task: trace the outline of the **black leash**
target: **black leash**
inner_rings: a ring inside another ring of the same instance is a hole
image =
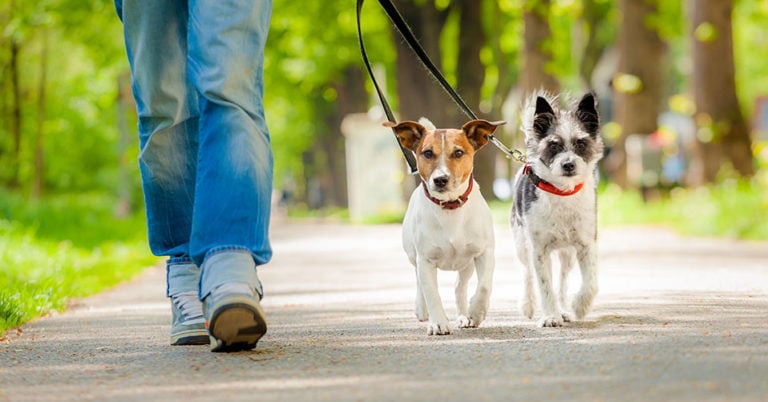
[[[446,80],[439,70],[430,59],[401,15],[390,0],[379,0],[380,4],[403,38],[420,61],[459,107],[466,116],[473,120],[478,119],[476,115]],[[384,95],[375,78],[366,53],[362,36],[361,23],[361,11],[364,0],[357,0],[357,24],[359,44],[364,63],[373,83],[386,115],[390,122],[397,123],[393,113]],[[489,141],[507,156],[525,164],[525,156],[518,150],[508,148],[491,134]],[[417,174],[416,162],[413,153],[401,147],[402,151],[408,163],[412,174]]]
[[[383,92],[379,86],[374,74],[365,50],[361,28],[361,10],[364,0],[357,0],[357,27],[360,51],[366,68],[373,83],[385,113],[389,121],[393,123],[397,123],[394,114],[389,105]],[[398,140],[398,144],[408,164],[411,174],[417,174],[418,170],[415,155],[409,150],[403,147]],[[393,126],[393,134],[395,130]]]

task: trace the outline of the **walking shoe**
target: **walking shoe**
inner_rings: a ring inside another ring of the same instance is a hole
[[[202,304],[197,297],[197,292],[183,292],[175,295],[171,297],[172,311],[172,324],[170,334],[170,341],[171,345],[204,345],[209,343],[208,333],[205,327],[205,320],[203,316]]]
[[[244,283],[226,283],[216,288],[204,300],[203,308],[206,319],[205,324],[208,330],[212,352],[230,352],[253,349],[259,340],[267,331],[266,319],[259,302],[259,297],[251,287]]]

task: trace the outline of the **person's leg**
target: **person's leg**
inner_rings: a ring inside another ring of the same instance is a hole
[[[189,0],[189,46],[188,71],[199,96],[200,118],[200,132],[193,220],[190,242],[190,254],[194,262],[202,266],[200,296],[204,300],[213,350],[251,349],[266,330],[266,323],[258,303],[262,293],[255,266],[268,262],[272,254],[268,238],[273,168],[272,152],[263,110],[263,58],[271,11],[271,1],[237,0],[203,1]],[[248,297],[238,299],[227,296],[238,293]]]
[[[140,168],[145,200],[150,248],[157,256],[170,256],[167,266],[167,296],[172,298],[173,322],[171,332],[171,344],[195,344],[208,343],[208,336],[203,324],[202,311],[197,294],[200,270],[189,257],[189,240],[191,229],[196,170],[198,135],[198,100],[196,92],[189,83],[186,72],[187,5],[185,1],[161,0],[148,2],[137,0],[116,0],[116,8],[123,23],[127,54],[132,74],[133,92],[137,107],[140,144]]]

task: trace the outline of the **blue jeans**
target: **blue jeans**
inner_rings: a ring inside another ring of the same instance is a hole
[[[149,245],[155,255],[168,256],[168,296],[188,290],[193,279],[202,300],[215,287],[226,282],[246,282],[260,290],[255,267],[268,262],[272,254],[268,238],[268,230],[273,173],[273,159],[263,106],[263,70],[264,50],[271,14],[271,0],[216,0],[212,1],[182,0],[115,0],[117,12],[123,22],[127,54],[132,74],[133,92],[137,107],[140,150],[139,161],[147,215]]]

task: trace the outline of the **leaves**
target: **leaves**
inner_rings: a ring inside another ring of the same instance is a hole
[[[45,129],[46,185],[53,191],[83,191],[95,189],[115,189],[120,163],[127,165],[134,198],[140,199],[138,182],[136,124],[131,118],[127,123],[130,136],[127,154],[121,154],[116,103],[118,78],[128,71],[120,23],[111,0],[13,0],[0,4],[0,186],[6,186],[17,170],[22,188],[28,188],[33,174],[35,125],[38,114],[36,99],[43,26],[52,39],[49,60]],[[354,2],[303,2],[275,0],[265,59],[265,104],[275,157],[276,179],[278,183],[288,176],[296,180],[308,172],[304,156],[322,136],[328,134],[327,114],[338,101],[337,86],[351,69],[362,69],[356,34]],[[588,80],[579,77],[580,70],[591,70],[604,50],[614,42],[619,22],[612,0],[551,0],[547,17],[553,38],[544,45],[552,50],[553,60],[546,68],[559,78],[563,88],[577,93]],[[483,0],[482,19],[487,40],[479,56],[486,69],[481,95],[481,111],[499,110],[517,80],[522,59],[523,9],[535,2]],[[768,93],[768,76],[761,58],[752,56],[768,52],[768,2],[735,1],[733,28],[738,92],[747,116],[757,95]],[[680,93],[685,92],[690,71],[688,32],[681,3],[655,0],[659,11],[646,20],[670,46],[671,68],[670,91]],[[376,1],[368,1],[363,8],[363,29],[372,62],[386,71],[390,101],[397,106],[394,41],[389,21]],[[455,82],[459,35],[456,0],[420,0],[415,3],[451,12],[440,40],[444,70],[450,82]],[[22,143],[19,162],[12,156],[15,148],[11,125],[13,104],[9,70],[10,42],[19,46]],[[704,24],[694,29],[699,40],[712,40],[718,35]],[[363,98],[362,103],[374,105],[379,101]],[[639,90],[630,81],[629,90]]]

